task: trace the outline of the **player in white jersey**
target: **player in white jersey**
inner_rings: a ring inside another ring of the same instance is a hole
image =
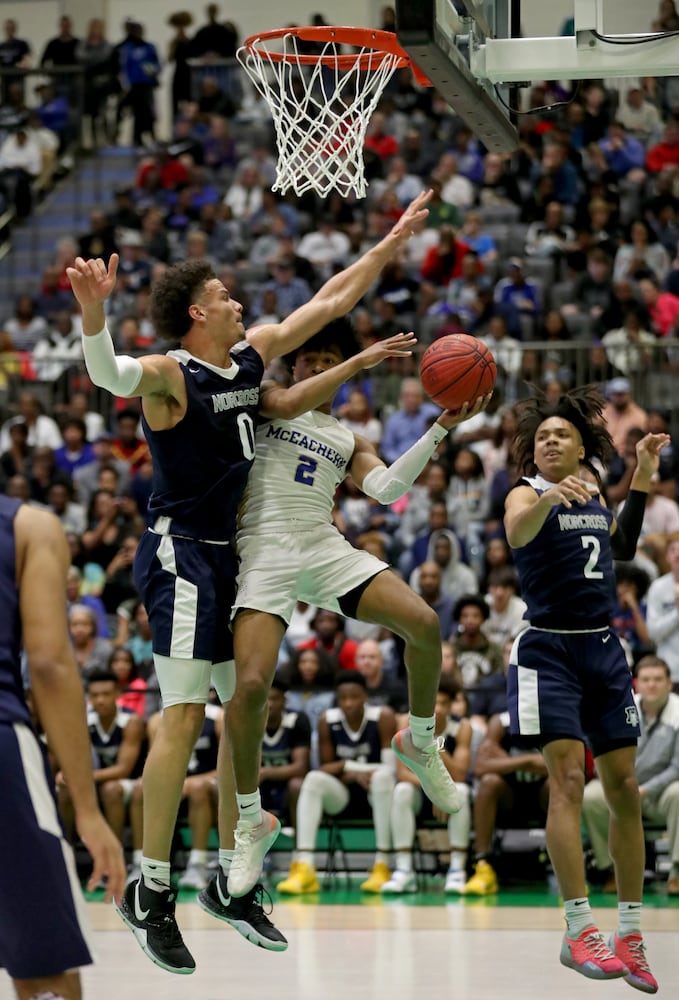
[[[366,494],[389,504],[408,491],[450,428],[481,411],[488,401],[488,396],[469,410],[466,404],[459,413],[443,412],[423,437],[388,469],[368,441],[348,430],[330,415],[330,402],[291,420],[274,419],[261,424],[256,435],[256,458],[240,508],[237,541],[240,563],[237,598],[234,604],[234,638],[238,680],[228,716],[238,794],[253,794],[257,791],[259,751],[266,720],[267,695],[276,667],[278,650],[296,602],[300,600],[389,628],[405,640],[405,660],[408,671],[411,709],[410,726],[396,735],[392,744],[397,755],[418,775],[426,793],[445,812],[455,812],[461,806],[455,785],[440,758],[434,738],[434,711],[441,664],[440,626],[436,613],[378,558],[353,548],[332,524],[331,515],[335,490],[348,473]],[[348,320],[336,320],[300,348],[291,357],[295,384],[333,368],[357,352],[356,338]],[[229,891],[237,895],[241,886],[229,880]]]

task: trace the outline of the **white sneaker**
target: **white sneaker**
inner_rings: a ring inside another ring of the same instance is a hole
[[[466,876],[466,872],[463,870],[454,871],[450,869],[447,874],[444,889],[445,893],[460,894],[465,894]]]
[[[207,884],[206,864],[190,864],[178,881],[178,887],[186,889],[192,889],[200,891],[206,888]]]
[[[417,879],[415,874],[411,871],[407,871],[396,869],[392,874],[389,880],[381,886],[381,892],[387,894],[393,894],[412,893],[417,891]]]
[[[278,837],[281,827],[280,821],[270,813],[263,811],[263,820],[257,827],[239,820],[235,832],[235,849],[228,878],[228,891],[231,896],[240,897],[249,892],[259,880],[265,855]]]
[[[406,728],[396,733],[392,740],[392,748],[397,756],[418,778],[424,792],[433,804],[447,813],[455,813],[460,810],[462,803],[457,788],[441,758],[440,752],[443,748],[444,740],[440,737],[425,749],[418,748],[413,743],[410,729]]]

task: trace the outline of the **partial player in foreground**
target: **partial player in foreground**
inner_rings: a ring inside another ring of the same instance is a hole
[[[600,417],[605,400],[590,386],[562,395],[555,404],[539,397],[521,405],[514,455],[525,478],[507,495],[505,528],[519,574],[530,626],[515,639],[508,676],[508,701],[513,735],[532,744],[541,743],[550,781],[547,845],[565,903],[566,930],[561,951],[561,963],[592,979],[624,978],[632,987],[653,994],[659,987],[649,968],[641,932],[644,843],[639,791],[635,771],[635,752],[640,730],[629,670],[621,644],[609,626],[615,603],[614,558],[630,560],[636,551],[651,477],[658,469],[660,451],[670,442],[667,434],[648,434],[637,443],[637,463],[626,502],[617,522],[605,505],[596,485],[581,478],[581,471],[597,459],[605,463],[613,452],[611,437]],[[587,895],[581,839],[581,818],[586,741],[592,750],[611,814],[610,847],[618,884],[618,928],[607,944],[595,924]]]
[[[256,458],[239,516],[237,542],[240,564],[233,630],[238,682],[228,715],[238,793],[251,797],[253,812],[262,815],[258,790],[259,753],[267,715],[267,697],[285,630],[298,600],[388,628],[404,639],[411,711],[409,727],[396,734],[392,743],[395,753],[419,778],[426,795],[442,810],[450,814],[461,808],[457,789],[441,759],[435,736],[434,712],[441,665],[440,627],[437,615],[385,562],[352,546],[332,524],[331,513],[336,489],[348,473],[363,492],[386,505],[406,494],[450,429],[483,409],[490,397],[481,398],[470,411],[465,403],[459,413],[443,412],[422,438],[388,468],[370,443],[344,427],[330,413],[330,402],[320,403],[314,411],[291,419],[279,419],[281,388],[264,387],[261,410],[264,418],[256,433]],[[336,320],[289,356],[296,390],[301,391],[307,380],[339,370],[359,349],[349,320]],[[228,886],[232,895],[241,895],[257,879],[267,843],[253,834],[243,849],[244,863],[231,871]],[[315,877],[308,865],[297,870],[301,881]]]
[[[78,834],[92,855],[94,864],[89,889],[107,876],[107,899],[122,892],[126,875],[121,845],[99,811],[94,786],[82,683],[71,649],[66,618],[66,574],[70,562],[67,541],[56,517],[0,495],[0,819],[0,962],[12,978],[19,1000],[36,1000],[42,996],[60,1000],[81,1000],[79,969],[93,960],[72,851],[64,837],[57,811],[53,780],[43,749],[34,730],[23,689],[20,660],[22,642],[26,654],[35,709],[70,792]]]

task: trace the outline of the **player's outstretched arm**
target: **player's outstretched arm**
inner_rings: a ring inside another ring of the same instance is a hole
[[[670,436],[666,434],[646,434],[636,445],[637,464],[631,479],[629,491],[621,510],[611,526],[613,557],[622,560],[629,560],[634,557],[642,528],[648,492],[653,475],[658,471],[661,451],[670,443]]]
[[[504,523],[507,539],[512,548],[521,548],[534,539],[544,524],[552,507],[562,505],[569,510],[575,503],[586,504],[591,498],[591,492],[587,483],[574,475],[569,475],[539,496],[531,487],[520,485],[511,490],[506,499]]]
[[[57,758],[74,805],[78,832],[94,857],[96,882],[105,873],[108,877],[108,894],[119,895],[123,892],[126,875],[121,845],[104,820],[97,803],[92,774],[90,745],[82,683],[71,649],[66,618],[66,576],[70,561],[67,543],[62,527],[52,514],[24,506],[18,511],[15,523],[20,611],[24,642],[35,705],[51,749]]]
[[[288,388],[283,388],[274,384],[268,384],[262,388],[260,408],[260,413],[267,418],[292,419],[300,414],[314,409],[332,399],[342,384],[362,370],[374,367],[385,359],[395,357],[408,357],[412,355],[412,348],[417,342],[413,333],[400,333],[394,336],[375,343],[353,357],[327,370],[295,384]]]
[[[356,446],[352,459],[350,471],[355,483],[367,495],[384,504],[390,504],[404,495],[412,486],[421,473],[450,428],[479,413],[487,405],[490,395],[479,399],[470,410],[465,402],[459,413],[447,411],[440,415],[429,430],[409,449],[389,466],[380,459],[372,445],[356,434]]]
[[[432,191],[425,191],[413,200],[387,236],[347,269],[329,279],[309,302],[299,308],[280,324],[260,327],[248,334],[248,341],[260,354],[265,362],[294,350],[334,319],[344,316],[353,309],[381,273],[382,269],[401,247],[423,224],[428,214],[426,206],[432,195]]]
[[[106,325],[104,303],[115,287],[119,257],[112,253],[107,266],[101,258],[93,259],[76,258],[74,265],[66,269],[75,296],[81,307],[83,327],[83,353],[88,372],[94,384],[122,397],[143,396],[170,396],[180,399],[185,387],[177,361],[162,355],[152,355],[139,359],[124,355],[116,356],[111,337]]]

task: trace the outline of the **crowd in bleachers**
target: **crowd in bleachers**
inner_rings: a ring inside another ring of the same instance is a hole
[[[224,78],[209,72],[210,55],[233,57],[240,33],[210,4],[207,23],[191,35],[192,15],[173,14],[173,135],[155,143],[154,104],[161,59],[138,21],[126,22],[126,40],[113,46],[95,20],[83,40],[73,37],[67,17],[41,57],[45,66],[83,65],[89,81],[87,113],[115,134],[128,108],[140,157],[136,175],[91,215],[89,231],[61,239],[36,296],[20,295],[0,319],[0,489],[31,504],[48,506],[62,521],[70,542],[69,619],[74,651],[85,683],[110,684],[109,669],[117,676],[119,703],[148,719],[159,707],[148,626],[131,574],[135,548],[146,524],[153,469],[134,400],[102,408],[82,365],[81,324],[65,270],[76,257],[121,255],[117,284],[106,305],[117,352],[136,355],[168,349],[157,339],[147,312],[153,280],[175,261],[206,257],[244,311],[246,327],[283,319],[385,234],[415,194],[432,187],[427,226],[410,240],[402,258],[387,266],[352,318],[364,345],[402,330],[415,330],[422,346],[448,333],[471,332],[488,344],[498,362],[498,386],[488,410],[451,432],[406,498],[386,507],[360,494],[348,479],[337,494],[334,518],[351,542],[386,558],[440,616],[448,697],[471,722],[469,750],[461,780],[489,774],[490,741],[508,753],[503,726],[505,650],[521,626],[524,608],[502,526],[504,498],[517,476],[510,449],[519,401],[537,388],[554,397],[577,381],[583,370],[568,343],[584,343],[587,376],[600,384],[608,399],[605,414],[619,454],[603,480],[612,506],[625,502],[639,434],[670,428],[674,417],[644,392],[643,373],[675,371],[679,310],[679,77],[533,85],[527,103],[535,108],[567,97],[564,109],[522,118],[520,151],[511,157],[488,153],[439,95],[414,83],[410,70],[397,71],[370,123],[364,156],[369,187],[365,202],[340,197],[295,199],[274,194],[275,148],[266,108],[246,86],[224,88]],[[403,650],[385,631],[300,604],[280,652],[279,675],[289,710],[309,716],[309,760],[318,764],[317,727],[334,701],[339,670],[365,676],[366,701],[405,711]],[[619,570],[615,628],[628,650],[630,667],[654,652],[667,662],[675,689],[679,689],[679,563],[678,448],[666,449],[649,501],[637,558]],[[389,464],[424,433],[439,411],[422,396],[417,355],[374,369],[344,387],[333,404],[340,421],[372,441]],[[37,113],[22,110],[22,82],[4,76],[5,106],[19,115],[0,149],[2,179],[34,174],[39,162],[17,166],[18,149],[38,144],[45,129],[65,142],[55,103],[70,96],[45,86]],[[21,67],[30,54],[7,21],[0,65]],[[207,68],[192,83],[188,60],[203,57]],[[527,773],[544,777],[535,757],[521,762]],[[280,381],[290,377],[282,364],[273,364],[269,374]],[[459,857],[449,891],[461,891]],[[192,857],[192,868],[204,864],[204,846]],[[679,783],[679,734],[672,762]],[[671,875],[679,895],[679,854]],[[195,814],[205,819],[204,789]]]

